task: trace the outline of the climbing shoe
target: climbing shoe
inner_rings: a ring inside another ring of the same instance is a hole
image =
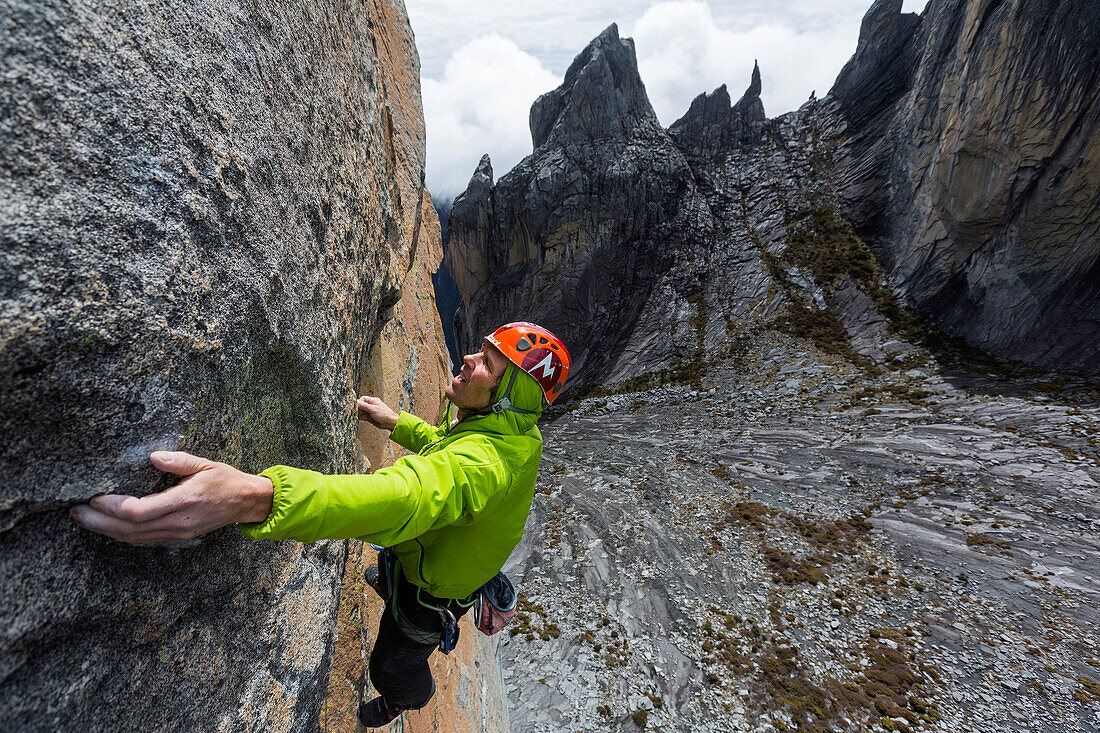
[[[378,567],[370,567],[365,570],[364,576],[367,584],[385,601],[389,601],[389,594],[387,586],[384,579],[379,571]]]
[[[368,702],[361,704],[358,709],[358,720],[365,727],[371,728],[383,726],[391,722],[403,712],[404,708],[390,704],[381,695]]]

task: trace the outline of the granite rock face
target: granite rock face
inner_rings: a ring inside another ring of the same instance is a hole
[[[6,73],[0,89],[0,459],[5,478],[0,507],[0,582],[5,631],[0,648],[0,725],[6,729],[316,729],[332,649],[346,544],[251,543],[229,529],[172,550],[124,546],[76,529],[64,508],[105,491],[144,494],[167,486],[145,460],[151,448],[181,448],[252,470],[282,462],[324,471],[360,470],[353,400],[417,249],[422,216],[424,135],[414,39],[400,2],[186,5],[164,2],[125,7],[5,0],[0,13]]]
[[[995,355],[1049,367],[1100,374],[1100,58],[1100,6],[1087,2],[937,0],[928,4],[921,21],[899,13],[901,3],[879,0],[866,15],[857,52],[830,93],[850,127],[838,153],[837,180],[846,213],[877,254],[895,290],[938,326]]]

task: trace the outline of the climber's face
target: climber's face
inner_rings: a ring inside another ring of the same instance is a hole
[[[488,407],[491,403],[495,392],[509,361],[497,348],[486,342],[478,353],[466,355],[463,359],[463,365],[458,375],[454,378],[445,391],[445,395],[454,405],[465,410],[478,410]]]

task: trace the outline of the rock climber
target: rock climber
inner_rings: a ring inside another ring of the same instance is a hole
[[[438,428],[408,413],[397,413],[378,398],[364,395],[357,400],[358,418],[392,433],[390,438],[413,453],[372,474],[330,475],[284,466],[273,466],[255,476],[184,452],[156,451],[149,458],[157,469],[188,478],[166,491],[141,498],[117,495],[103,495],[70,510],[78,526],[133,544],[194,538],[234,523],[251,539],[293,539],[306,542],[354,537],[386,548],[379,555],[380,567],[367,570],[367,581],[387,601],[368,669],[377,697],[359,707],[359,721],[368,728],[386,725],[404,710],[424,707],[436,690],[427,659],[457,631],[454,622],[468,610],[479,589],[496,576],[522,535],[533,497],[543,440],[535,422],[560,394],[571,364],[565,345],[546,329],[523,321],[504,325],[485,338],[479,352],[465,356],[461,370],[446,388],[447,410]]]

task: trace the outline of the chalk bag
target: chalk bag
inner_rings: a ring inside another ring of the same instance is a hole
[[[480,588],[477,594],[473,610],[475,626],[484,634],[492,636],[502,630],[512,619],[515,615],[518,602],[518,597],[515,587],[508,577],[501,571]]]

